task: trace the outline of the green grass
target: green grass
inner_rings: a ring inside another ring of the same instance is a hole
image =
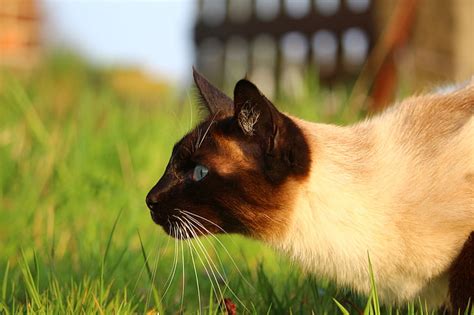
[[[221,312],[221,295],[232,299],[240,313],[265,314],[351,314],[365,309],[365,314],[398,314],[395,310],[380,308],[375,288],[369,300],[335,288],[326,281],[305,275],[289,261],[257,242],[237,236],[208,237],[188,243],[172,240],[152,223],[144,202],[145,194],[159,178],[168,160],[172,145],[198,121],[198,114],[194,107],[192,93],[179,94],[162,90],[149,102],[123,95],[112,87],[108,73],[88,67],[79,60],[66,56],[55,56],[30,75],[14,75],[2,72],[0,82],[0,314],[32,313],[73,314],[80,313],[144,313],[148,312],[197,314],[200,305],[203,313],[213,314]],[[346,116],[343,105],[349,92],[341,86],[336,93],[317,88],[317,83],[307,79],[306,93],[295,98],[283,98],[280,103],[287,112],[314,120],[345,122],[358,119]],[[415,303],[399,313],[426,314],[422,307]],[[210,270],[210,264],[221,273],[214,276]],[[328,106],[329,99],[342,106]],[[201,252],[205,247],[208,257]]]

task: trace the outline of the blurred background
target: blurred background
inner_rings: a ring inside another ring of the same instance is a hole
[[[341,124],[352,123],[402,97],[444,84],[466,80],[474,74],[474,1],[468,0],[153,0],[146,1],[0,0],[0,284],[0,314],[48,312],[59,314],[96,313],[194,313],[199,308],[212,315],[225,295],[242,310],[257,314],[335,314],[339,312],[333,297],[352,313],[360,313],[370,301],[349,291],[338,290],[324,279],[313,279],[301,273],[290,261],[257,242],[236,236],[209,237],[183,244],[174,242],[152,223],[144,201],[146,194],[163,173],[174,144],[200,120],[191,79],[193,64],[215,84],[231,95],[234,83],[247,75],[280,109],[307,120]]]
[[[222,0],[88,1],[48,0],[0,0],[0,59],[2,65],[12,68],[33,68],[49,54],[59,49],[72,51],[95,65],[125,69],[135,73],[140,72],[152,80],[165,82],[183,87],[190,83],[191,66],[195,65],[215,83],[231,92],[233,82],[246,75],[258,83],[267,94],[274,96],[285,90],[289,93],[297,93],[306,74],[316,75],[325,86],[332,86],[336,83],[352,83],[358,77],[364,86],[358,87],[371,96],[375,106],[382,106],[393,98],[399,80],[415,88],[468,78],[474,72],[472,28],[473,2],[469,0],[441,1],[406,0],[392,1],[357,0],[246,0],[236,1]]]

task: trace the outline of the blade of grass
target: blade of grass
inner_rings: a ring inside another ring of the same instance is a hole
[[[137,231],[137,232],[141,248],[142,256],[143,254],[144,261],[148,276],[151,282],[152,278],[152,272],[148,262],[148,257],[146,253],[146,251],[143,244],[141,236],[138,230]]]
[[[123,210],[123,207],[119,212],[115,220],[108,238],[107,244],[102,259],[100,273],[100,293],[99,300],[100,306],[102,306],[104,302],[105,298],[104,283],[104,277],[105,267],[108,255],[117,224]]]
[[[33,303],[37,310],[41,310],[42,309],[42,305],[40,295],[38,291],[34,282],[34,279],[31,273],[26,256],[23,250],[22,251],[22,258],[21,272],[22,272],[26,289]]]
[[[372,304],[375,315],[380,315],[381,313],[376,284],[372,265],[369,253],[368,254],[369,272],[371,288],[371,296],[373,297],[372,302]]]
[[[1,298],[2,296],[2,302],[5,302],[6,304],[7,291],[8,285],[9,267],[9,261],[7,261],[7,262],[3,279],[2,284],[2,293]]]
[[[425,308],[424,310],[423,304],[420,297],[418,297],[418,304],[420,315],[425,315]],[[428,315],[427,312],[426,315]]]
[[[0,303],[0,313],[3,314],[9,315],[10,313],[6,305],[1,302]]]
[[[111,231],[109,235],[108,241],[106,247],[103,258],[103,261],[104,265],[105,265],[108,255],[112,241],[115,230],[118,222],[123,210],[123,208],[121,208],[115,220]]]
[[[158,314],[164,314],[163,308],[160,297],[159,296],[158,291],[153,280],[153,274],[149,265],[147,256],[146,251],[143,244],[141,236],[138,230],[137,231],[138,235],[142,254],[144,258],[144,261],[147,272],[152,288],[153,297]],[[148,306],[148,297],[145,304],[145,310],[143,311],[147,312]]]
[[[33,255],[35,270],[36,282],[35,282],[37,290],[38,291],[39,291],[40,283],[40,271],[38,258],[35,249],[33,249]]]
[[[214,309],[214,301],[213,294],[213,290],[211,287],[209,297],[209,313],[207,314],[212,315],[210,314],[214,315],[216,313]]]
[[[346,311],[348,310],[334,298],[333,299],[333,300],[339,309],[342,313],[342,314],[346,315],[350,315],[349,311]]]

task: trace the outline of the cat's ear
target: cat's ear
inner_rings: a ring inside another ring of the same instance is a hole
[[[233,102],[231,98],[230,98],[217,88],[214,86],[202,75],[193,67],[193,77],[201,99],[201,102],[209,112],[211,115],[220,116],[231,116],[233,113]]]
[[[264,165],[263,170],[267,178],[274,183],[282,183],[289,174],[304,175],[308,173],[310,160],[309,149],[305,138],[301,131],[297,126],[288,116],[278,111],[276,107],[262,94],[254,84],[243,78],[236,85],[234,91],[234,105],[235,109],[233,118],[245,136],[253,141],[257,142],[264,153],[263,157]]]
[[[236,85],[234,91],[234,116],[244,134],[251,136],[256,136],[263,140],[268,145],[266,149],[270,151],[273,149],[276,144],[280,125],[282,124],[282,115],[276,108],[259,90],[255,85],[246,79],[241,79]]]

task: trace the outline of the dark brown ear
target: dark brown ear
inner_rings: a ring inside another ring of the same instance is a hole
[[[309,171],[310,159],[310,151],[304,135],[298,127],[289,117],[278,111],[276,107],[262,94],[254,84],[243,78],[236,85],[234,91],[234,107],[235,107],[233,119],[236,120],[243,133],[250,139],[259,143],[263,153],[263,168],[266,178],[275,184],[283,182],[289,175],[302,176],[307,176]]]
[[[269,146],[265,149],[270,151],[274,148],[276,139],[278,135],[278,129],[282,122],[282,115],[276,108],[258,89],[255,85],[246,79],[241,79],[236,85],[234,91],[234,117],[237,121],[244,134],[251,136],[256,136],[265,142]]]
[[[214,86],[202,75],[193,67],[193,74],[194,80],[203,104],[211,115],[227,116],[231,116],[233,113],[233,102],[230,98],[217,88]]]

